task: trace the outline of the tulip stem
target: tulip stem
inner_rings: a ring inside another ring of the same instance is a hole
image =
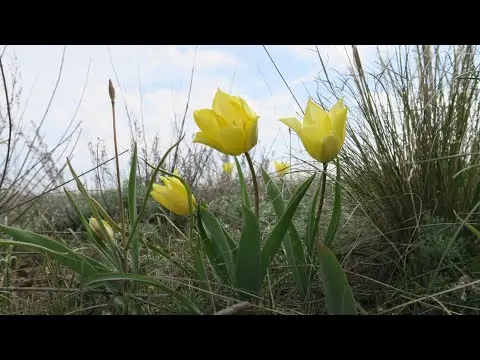
[[[328,163],[324,163],[323,165],[323,169],[322,176],[319,186],[321,186],[319,202],[315,220],[314,235],[315,233],[314,239],[316,239],[316,236],[318,232],[318,227],[321,214],[323,206],[325,193],[327,173],[327,169]]]
[[[245,154],[250,170],[252,177],[255,195],[255,213],[258,219],[259,219],[259,196],[258,185],[255,171],[253,163],[251,158],[248,152],[245,152]]]

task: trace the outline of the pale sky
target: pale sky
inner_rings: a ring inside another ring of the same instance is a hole
[[[112,78],[117,94],[117,122],[119,141],[119,151],[130,148],[129,128],[122,91],[129,111],[139,119],[143,113],[147,141],[151,142],[156,132],[160,135],[163,151],[171,144],[172,124],[175,118],[182,118],[185,110],[195,47],[182,45],[134,46],[71,45],[66,48],[63,70],[58,88],[41,132],[48,144],[54,144],[64,131],[79,105],[76,119],[82,121],[82,133],[71,162],[78,174],[92,167],[87,144],[101,138],[108,144],[113,144],[110,101],[108,94],[108,79]],[[192,91],[186,121],[186,137],[184,141],[190,143],[197,128],[191,113],[196,109],[209,108],[217,88],[244,98],[252,109],[259,115],[259,142],[257,147],[275,150],[275,155],[271,160],[286,160],[288,156],[288,128],[277,120],[281,117],[299,116],[300,110],[261,45],[208,46],[200,45],[197,49]],[[8,79],[9,68],[7,64],[15,57],[21,74],[23,123],[34,122],[38,124],[43,117],[58,76],[64,46],[26,45],[8,45],[3,58]],[[303,108],[309,96],[307,90],[315,96],[316,86],[314,79],[322,68],[314,45],[289,45],[285,46],[266,46],[270,53]],[[328,68],[344,74],[347,69],[350,46],[328,46],[318,45]],[[367,59],[375,54],[375,46],[359,46],[362,59]],[[292,134],[292,152],[300,157],[301,144],[297,136]],[[79,104],[90,63],[90,69],[83,99]],[[115,67],[120,85],[115,76],[111,61]],[[141,112],[140,82],[143,95]],[[3,158],[4,145],[0,145],[0,152]],[[113,145],[109,149],[109,155],[113,156]],[[126,175],[125,161],[121,171]],[[329,105],[333,105],[337,99],[332,98]],[[3,91],[0,103],[4,107]],[[0,55],[4,47],[0,44]]]

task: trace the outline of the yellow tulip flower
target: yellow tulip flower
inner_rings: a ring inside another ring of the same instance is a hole
[[[153,189],[150,194],[156,201],[169,210],[178,215],[182,215],[186,216],[190,214],[187,191],[185,187],[180,180],[174,177],[164,177],[160,177],[164,184],[165,185],[153,184]],[[192,193],[192,204],[196,205],[195,198]]]
[[[280,176],[284,176],[287,172],[288,173],[290,166],[290,164],[286,162],[283,162],[273,161],[274,166],[275,170]]]
[[[232,174],[233,170],[233,163],[228,162],[224,162],[223,165],[223,172],[227,174]]]
[[[243,99],[237,96],[232,96],[218,89],[214,97],[212,105],[212,109],[204,109],[196,110],[193,115],[196,123],[201,131],[196,134],[193,142],[200,143],[211,147],[225,154],[233,156],[237,156],[247,152],[257,144],[258,138],[258,121],[259,117],[252,111]]]
[[[343,103],[343,98],[342,98],[327,112],[309,98],[303,122],[303,124],[295,118],[282,118],[281,121],[297,133],[310,156],[323,163],[327,163],[333,160],[338,154],[345,140],[347,109]]]
[[[89,220],[89,224],[92,228],[99,238],[104,239],[104,237],[102,233],[101,227],[96,218],[92,217]],[[113,241],[114,237],[114,233],[112,228],[110,226],[105,220],[101,220],[109,237],[108,241]]]

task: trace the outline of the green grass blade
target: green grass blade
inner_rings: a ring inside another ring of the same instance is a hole
[[[245,292],[255,295],[259,293],[261,282],[261,235],[258,220],[256,216],[249,207],[243,204],[244,220],[243,229],[240,241],[235,271],[235,285],[237,289],[242,290],[239,293],[241,299],[248,299],[248,294],[244,293]]]
[[[335,188],[334,201],[332,213],[330,222],[324,240],[324,245],[330,248],[334,241],[341,215],[342,209],[342,200],[341,177],[340,161],[337,157],[336,166],[336,170]]]
[[[187,274],[189,274],[195,272],[195,268],[189,263],[176,260],[169,255],[166,251],[142,239],[140,239],[140,240],[144,246],[145,246],[151,250],[169,261]]]
[[[241,189],[241,193],[244,204],[248,207],[251,208],[250,202],[244,176],[242,171],[241,166],[236,156],[235,158],[236,166],[239,177]]]
[[[135,235],[140,221],[146,209],[147,202],[150,197],[150,193],[152,189],[153,184],[155,181],[159,171],[168,156],[173,149],[178,146],[183,139],[185,135],[183,135],[178,141],[169,148],[161,159],[156,168],[151,165],[144,159],[145,163],[154,170],[151,176],[149,184],[145,192],[144,198],[137,217],[131,229],[131,232],[129,238],[129,243],[131,242],[131,238],[134,233]]]
[[[319,257],[320,269],[322,274],[324,293],[326,301],[328,313],[332,315],[356,315],[357,313],[356,304],[350,287],[348,281],[342,268],[332,251],[322,244],[317,244],[317,253]]]
[[[130,173],[128,185],[128,205],[130,228],[133,229],[137,217],[136,194],[136,188],[137,156],[137,145],[135,142],[131,163]],[[137,274],[139,270],[138,266],[139,262],[139,245],[137,235],[137,228],[135,228],[135,231],[130,234],[130,240],[132,247],[132,271]]]
[[[270,234],[262,250],[262,274],[261,278],[263,279],[273,259],[282,243],[283,239],[289,228],[291,223],[291,220],[300,202],[306,193],[316,175],[313,175],[301,185],[293,195],[287,206],[286,210],[279,220]]]
[[[85,285],[87,285],[99,282],[116,281],[122,281],[129,280],[154,286],[173,296],[177,301],[196,313],[201,315],[201,312],[195,304],[184,296],[155,278],[143,276],[137,274],[125,273],[107,273],[103,274],[100,274],[90,277],[85,281]]]
[[[59,252],[55,251],[43,246],[30,243],[13,240],[0,239],[0,245],[5,246],[21,246],[30,248],[56,255],[64,256],[68,255],[68,252]]]
[[[209,211],[203,207],[199,206],[199,210],[201,218],[202,223],[205,229],[210,235],[215,243],[228,271],[229,276],[232,284],[234,279],[234,265],[233,256],[228,243],[222,229],[220,224],[213,214]]]
[[[304,250],[298,233],[293,223],[290,224],[289,232],[285,236],[283,242],[283,246],[287,257],[287,261],[292,273],[298,289],[302,298],[306,297],[308,286],[308,281],[306,270],[306,263]],[[267,194],[274,207],[277,219],[280,219],[285,210],[285,202],[280,191],[267,172],[262,167],[262,175],[267,188]]]
[[[31,244],[34,246],[39,246],[50,250],[51,256],[60,263],[68,267],[79,275],[83,279],[86,277],[94,275],[102,271],[108,271],[102,264],[88,257],[79,254],[54,239],[27,231],[3,225],[0,225],[0,231],[6,234],[24,246],[27,244]]]
[[[213,307],[214,305],[214,300],[205,266],[202,249],[200,236],[195,248],[194,258],[195,262],[195,268],[199,278],[199,286],[205,291],[204,293],[206,296],[208,302],[209,299]]]
[[[463,220],[454,210],[454,213],[457,219],[462,223],[464,223],[465,228],[466,227],[475,235],[480,239],[480,231],[478,230],[470,224],[465,222],[464,218]]]

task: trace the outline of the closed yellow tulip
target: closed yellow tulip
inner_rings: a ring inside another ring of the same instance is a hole
[[[102,233],[101,227],[96,218],[92,217],[89,220],[89,224],[92,228],[99,238],[104,239],[104,237]],[[102,221],[109,238],[108,241],[113,241],[114,237],[114,233],[113,230],[107,222],[103,220],[100,221]]]
[[[165,185],[153,184],[153,189],[150,194],[160,204],[172,212],[178,215],[186,216],[190,214],[190,209],[189,207],[187,190],[180,180],[174,177],[164,177],[160,177],[164,184]],[[192,193],[192,204],[196,205],[195,199]]]
[[[201,131],[196,134],[193,142],[205,144],[225,154],[233,156],[237,156],[247,152],[257,144],[258,138],[258,121],[259,117],[252,111],[243,99],[237,96],[232,96],[218,89],[214,97],[212,105],[212,109],[204,109],[196,110],[193,115],[196,123]]]
[[[227,174],[232,174],[233,170],[233,163],[228,162],[224,162],[223,165],[223,172]]]
[[[280,176],[284,176],[287,172],[288,173],[290,166],[290,164],[286,162],[273,161],[274,166],[275,170]]]
[[[310,156],[323,163],[327,163],[331,161],[338,155],[345,140],[346,130],[347,109],[343,103],[343,97],[327,112],[309,98],[303,122],[303,124],[295,118],[282,118],[281,121],[297,133]]]

